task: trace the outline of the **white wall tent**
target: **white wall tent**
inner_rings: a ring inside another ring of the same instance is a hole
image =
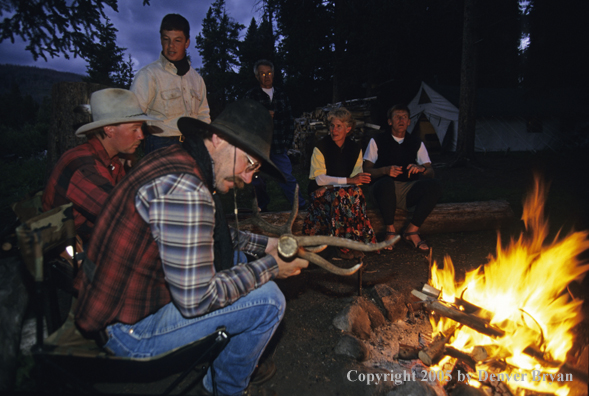
[[[420,117],[424,115],[432,125],[441,143],[445,141],[447,133],[450,133],[448,147],[451,151],[455,151],[458,126],[459,109],[425,83],[422,82],[417,94],[408,105],[411,115],[411,124],[407,131],[411,133],[417,124]]]
[[[554,149],[560,127],[560,121],[548,111],[543,111],[541,106],[528,99],[524,99],[522,93],[516,90],[502,89],[478,89],[477,94],[477,114],[475,136],[475,151],[480,152],[505,151],[536,151],[549,148]],[[432,125],[440,142],[446,150],[456,151],[459,110],[453,103],[458,103],[459,87],[437,87],[437,91],[422,81],[417,94],[408,105],[411,113],[412,123],[407,131],[412,132],[421,116],[425,116]]]

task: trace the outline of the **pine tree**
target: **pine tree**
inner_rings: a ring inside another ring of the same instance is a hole
[[[99,28],[98,41],[85,43],[81,48],[82,57],[88,61],[87,70],[88,76],[82,79],[87,82],[128,89],[130,87],[133,77],[133,63],[129,54],[128,62],[124,62],[124,52],[127,48],[122,48],[116,45],[116,32],[118,31],[113,25],[107,17],[106,23]]]
[[[240,43],[238,52],[240,65],[239,70],[239,81],[238,88],[240,96],[250,89],[258,84],[254,74],[253,67],[256,61],[263,59],[269,60],[275,64],[275,51],[274,46],[275,38],[269,23],[268,18],[265,14],[259,27],[254,18],[252,18],[250,25],[242,42]],[[275,83],[278,80],[275,75]]]
[[[202,23],[202,31],[196,38],[196,45],[202,58],[203,66],[199,71],[207,84],[208,95],[207,96],[211,111],[212,119],[221,112],[227,103],[238,98],[238,75],[235,70],[239,64],[238,59],[239,33],[245,27],[236,22],[226,14],[225,0],[216,0],[209,9]]]
[[[118,0],[89,0],[79,1],[57,0],[36,1],[16,0],[1,0],[0,5],[0,17],[4,16],[4,12],[9,13],[10,17],[2,18],[0,25],[0,43],[7,39],[14,43],[16,35],[28,43],[26,49],[31,52],[35,61],[40,57],[47,60],[47,55],[54,57],[62,54],[65,58],[70,59],[68,53],[73,53],[74,57],[81,55],[81,49],[88,40],[93,41],[98,37],[102,24],[102,19],[106,18],[105,11],[106,6],[118,12]],[[143,0],[143,5],[149,5],[149,0]]]

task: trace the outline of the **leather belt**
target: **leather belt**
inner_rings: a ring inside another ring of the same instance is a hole
[[[156,137],[160,139],[171,139],[176,140],[180,142],[184,142],[185,138],[185,136],[184,135],[172,136],[157,136],[157,134],[152,134],[152,137]]]

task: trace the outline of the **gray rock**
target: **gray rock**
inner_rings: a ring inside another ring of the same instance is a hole
[[[368,315],[364,309],[360,305],[354,304],[347,307],[334,318],[333,325],[337,328],[343,331],[352,333],[362,339],[369,339],[371,332],[370,320]]]
[[[386,396],[437,396],[435,391],[427,382],[419,381],[407,381],[402,384],[396,387],[391,391],[386,394]]]
[[[357,297],[356,303],[369,315],[370,322],[372,329],[376,329],[385,325],[386,321],[385,317],[375,304],[370,300],[364,297]]]
[[[344,334],[337,344],[335,348],[335,353],[339,355],[344,355],[349,356],[355,359],[360,362],[366,361],[370,357],[371,349],[370,347],[366,345],[359,339],[349,334]]]
[[[383,297],[382,302],[386,311],[387,315],[387,319],[393,323],[399,320],[406,320],[407,316],[408,309],[405,303],[405,298],[399,293]]]

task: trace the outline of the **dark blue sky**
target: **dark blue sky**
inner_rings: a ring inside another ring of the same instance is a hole
[[[159,55],[161,48],[159,40],[159,27],[163,16],[169,13],[177,13],[186,17],[191,27],[190,36],[191,43],[188,51],[195,67],[200,67],[201,60],[195,45],[195,37],[201,30],[201,24],[213,0],[150,0],[151,6],[142,6],[142,0],[119,0],[119,13],[115,12],[107,7],[107,13],[117,31],[117,43],[120,47],[127,48],[126,54],[131,54],[136,70],[155,60]],[[86,74],[86,63],[83,59],[70,57],[69,61],[62,56],[50,59],[46,63],[42,58],[35,62],[29,52],[25,50],[26,44],[18,37],[13,45],[8,39],[0,44],[0,63],[33,66],[77,73]],[[253,16],[258,22],[261,13],[257,11],[256,0],[226,0],[226,11],[229,16],[246,27],[240,32],[243,36]]]

